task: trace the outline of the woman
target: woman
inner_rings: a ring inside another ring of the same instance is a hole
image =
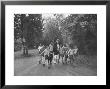
[[[46,63],[47,60],[48,62],[49,52],[49,47],[48,47],[40,54],[44,54],[43,60],[42,61],[44,67]]]

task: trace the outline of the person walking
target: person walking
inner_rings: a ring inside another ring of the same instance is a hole
[[[73,53],[74,51],[71,47],[68,52],[70,63],[72,64],[74,60],[73,58],[74,54]]]
[[[54,60],[57,64],[59,58],[59,54],[58,47],[58,42],[57,40],[54,44],[53,49],[54,56]]]

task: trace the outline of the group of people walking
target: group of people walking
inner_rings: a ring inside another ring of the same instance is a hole
[[[63,64],[73,63],[76,55],[78,51],[78,48],[76,46],[73,48],[72,48],[68,46],[68,47],[65,45],[59,44],[59,40],[57,38],[56,42],[53,43],[52,41],[49,45],[50,46],[45,46],[47,47],[43,50],[44,51],[40,53],[41,57],[41,59],[39,61],[40,64],[43,64],[44,67],[47,63],[48,67],[49,65],[62,63]],[[41,47],[41,46],[37,49],[39,49],[39,52],[44,46]]]

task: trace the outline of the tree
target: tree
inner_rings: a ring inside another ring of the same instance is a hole
[[[73,14],[69,14],[67,17],[62,20],[60,26],[61,24],[61,29],[62,35],[64,39],[63,38],[64,43],[69,44],[67,45],[73,44],[72,37],[73,33],[72,35],[72,32],[75,31],[75,26],[77,22],[77,20],[83,15]]]
[[[80,52],[84,54],[84,53],[87,54],[95,54],[96,56],[97,50],[97,15],[95,14],[85,14],[85,15],[79,18],[76,25],[75,26],[75,31],[72,32],[72,34],[74,34],[72,37],[73,40],[75,40],[75,44],[77,44],[79,48]]]
[[[20,39],[22,35],[21,25],[22,27],[21,22],[21,14],[14,14],[14,50],[16,51],[21,50],[22,46],[22,39]],[[18,42],[18,40],[19,40],[19,41]]]
[[[27,39],[26,37],[28,44],[28,48],[34,48],[32,47],[36,46],[37,43],[38,45],[42,37],[42,19],[41,14],[29,14],[29,15],[28,17],[29,21],[28,25],[29,23],[28,27],[27,32],[28,30],[27,37]]]
[[[49,18],[44,26],[44,30],[45,29],[43,33],[44,39],[46,41],[47,45],[51,42],[55,40],[56,39],[60,39],[61,42],[62,40],[62,38],[61,33],[59,29],[58,23],[56,19]]]
[[[61,30],[64,42],[68,44],[72,44],[74,48],[74,45],[77,45],[79,49],[79,52],[83,54],[96,54],[97,50],[97,15],[95,14],[70,14],[70,15],[62,20],[60,24],[61,28]]]
[[[36,37],[38,40],[41,36],[42,38],[42,21],[41,14],[28,14],[30,15],[22,14],[15,14],[14,21],[14,36],[15,34],[14,39],[16,39],[21,38],[22,40],[22,44],[24,49],[23,54],[29,55],[28,54],[28,48],[33,48],[34,45],[36,45]]]

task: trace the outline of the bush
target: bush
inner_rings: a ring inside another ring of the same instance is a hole
[[[87,56],[83,55],[78,55],[75,60],[75,63],[78,64],[85,64],[83,65],[88,64],[89,64],[89,58]]]
[[[20,51],[22,49],[22,45],[20,44],[16,44],[15,43],[14,48],[15,53],[16,51]]]

